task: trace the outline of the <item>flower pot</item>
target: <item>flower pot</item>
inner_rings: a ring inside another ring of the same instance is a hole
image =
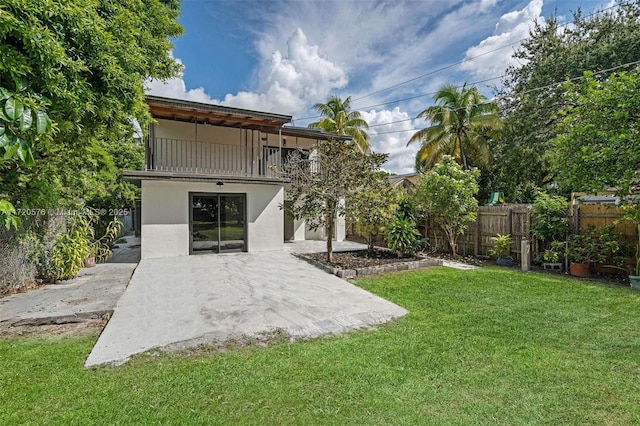
[[[640,276],[629,275],[629,279],[631,287],[637,290],[640,290]]]
[[[95,257],[88,257],[84,262],[84,267],[88,268],[89,267],[94,267],[96,266]]]
[[[577,277],[590,277],[591,275],[590,264],[588,263],[579,263],[571,262],[570,265],[570,274]]]
[[[510,257],[499,257],[496,261],[497,265],[502,266],[513,266],[513,259]]]

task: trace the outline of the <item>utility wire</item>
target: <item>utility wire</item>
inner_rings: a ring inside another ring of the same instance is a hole
[[[504,45],[478,55],[464,59],[418,76],[393,85],[362,96],[358,98],[353,99],[354,102],[374,95],[400,86],[423,78],[432,75],[463,63],[471,61],[486,55],[521,43],[530,37],[525,37],[525,38],[518,40],[507,45]],[[600,10],[595,11],[584,17],[585,20],[597,14],[600,14],[606,11],[620,6],[622,2]],[[557,26],[560,28],[576,22],[574,20]]]
[[[472,57],[466,58],[460,61],[453,63],[404,81],[362,96],[352,100],[354,102],[406,84],[434,74],[461,64],[467,62],[474,60],[478,58],[502,49],[514,46],[528,39],[528,37],[519,40]],[[401,102],[427,96],[430,94],[423,94],[415,96],[364,107],[358,108],[359,110]],[[585,16],[583,19],[587,19],[598,14],[600,14],[612,9],[619,7],[626,3],[622,1],[618,3],[606,8],[595,11]],[[298,118],[294,118],[293,121],[310,119],[322,117],[322,114]],[[562,27],[575,23],[575,20],[557,26]],[[495,77],[487,80],[497,79],[501,77]],[[475,85],[479,83],[471,83]],[[461,85],[456,87],[463,87]]]
[[[582,76],[571,78],[558,82],[554,82],[544,86],[533,88],[515,94],[498,96],[490,100],[478,103],[477,105],[480,105],[493,103],[497,100],[501,99],[514,98],[530,93],[556,87],[567,82],[574,82],[579,81],[585,78],[583,74]],[[618,70],[619,69],[629,67],[635,65],[640,66],[640,60],[633,61],[613,67],[598,71],[593,73],[594,76],[603,74]],[[410,131],[417,132],[426,128],[420,128],[418,129],[411,129],[382,132],[376,132],[376,135],[399,133]],[[408,120],[401,120],[394,122],[379,124],[383,125],[406,121],[410,121]],[[456,108],[451,111],[456,111],[463,108]],[[379,126],[379,125],[370,126],[370,127]]]

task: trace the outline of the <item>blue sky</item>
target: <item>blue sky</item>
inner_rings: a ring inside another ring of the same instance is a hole
[[[571,12],[581,8],[586,13],[615,5],[614,0],[459,0],[388,1],[376,0],[310,1],[228,0],[183,0],[181,21],[186,33],[174,42],[173,56],[185,66],[183,76],[166,82],[151,81],[148,92],[158,95],[293,115],[296,126],[305,126],[316,119],[313,104],[326,101],[330,95],[351,96],[353,108],[359,110],[370,125],[371,143],[375,151],[390,153],[390,159],[385,168],[396,173],[412,172],[417,146],[404,146],[414,131],[428,124],[414,117],[431,104],[433,94],[442,84],[487,81],[476,84],[489,98],[510,60],[512,52],[526,36],[535,19],[541,22],[554,13],[567,22],[571,22]],[[438,70],[466,59],[465,63]]]

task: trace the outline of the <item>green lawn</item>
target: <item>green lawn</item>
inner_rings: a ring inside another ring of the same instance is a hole
[[[407,317],[378,329],[296,343],[280,343],[267,347],[251,347],[220,354],[203,352],[187,356],[141,356],[121,367],[83,371],[82,365],[96,338],[11,338],[0,340],[0,424],[337,424],[507,424],[613,424],[640,424],[640,293],[628,289],[594,284],[543,274],[525,274],[496,268],[468,271],[438,268],[357,281],[359,285],[412,311]]]

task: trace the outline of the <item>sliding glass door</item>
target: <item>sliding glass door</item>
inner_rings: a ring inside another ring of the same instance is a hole
[[[246,250],[246,194],[190,194],[190,206],[191,210],[190,225],[191,242],[190,249],[191,254],[206,253],[238,252]]]

